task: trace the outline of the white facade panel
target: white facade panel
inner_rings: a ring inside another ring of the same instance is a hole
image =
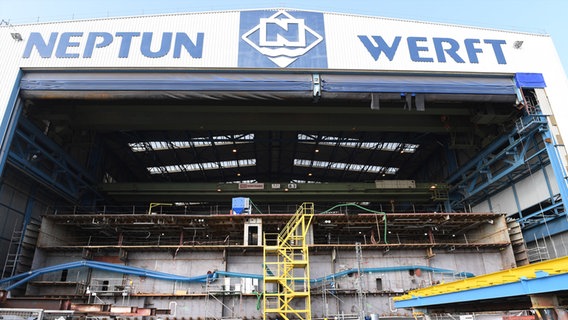
[[[512,187],[508,187],[503,191],[490,198],[492,212],[498,213],[502,213],[511,214],[517,212],[517,207],[514,196]]]
[[[515,184],[517,194],[519,199],[519,203],[522,209],[529,207],[546,199],[548,199],[552,196],[549,191],[542,169],[538,171],[533,173],[525,179]]]
[[[473,208],[472,207],[473,212],[492,212],[491,208],[488,201],[484,201],[480,203]]]
[[[550,198],[559,193],[559,189],[552,167],[549,165],[542,170],[537,171],[533,173],[528,177],[514,185],[521,211],[526,209]],[[508,188],[491,197],[488,201],[484,201],[473,208],[474,212],[486,212],[491,211],[497,213],[502,213],[513,214],[519,211],[518,207],[515,201],[515,195],[513,191],[513,186]],[[545,172],[548,179],[548,184],[545,176]],[[489,201],[491,205],[492,210],[490,210]]]

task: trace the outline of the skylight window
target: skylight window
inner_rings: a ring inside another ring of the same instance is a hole
[[[319,161],[315,161],[303,159],[294,159],[294,164],[295,166],[315,168],[320,168],[336,170],[344,170],[356,172],[373,173],[396,174],[399,168],[393,167],[387,167],[371,165],[355,164],[337,162]]]
[[[149,141],[129,143],[129,146],[133,152],[157,151],[179,149],[185,149],[195,147],[209,147],[214,145],[218,146],[236,144],[253,143],[254,139],[254,134],[250,134],[232,135],[228,135],[208,137],[198,137],[185,141]]]
[[[242,159],[240,160],[235,160],[216,162],[197,163],[174,165],[168,166],[148,167],[147,170],[152,174],[165,174],[169,173],[190,172],[205,170],[227,169],[230,168],[246,167],[255,166],[256,164],[256,159]]]
[[[372,150],[377,149],[375,150],[407,153],[415,153],[419,146],[418,144],[391,142],[364,142],[354,138],[346,138],[331,136],[322,136],[314,135],[298,134],[297,138],[300,143],[311,144],[315,144],[327,146],[337,146],[349,148],[355,148]]]

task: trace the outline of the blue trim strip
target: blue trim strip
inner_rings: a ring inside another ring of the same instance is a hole
[[[450,76],[439,76],[417,75],[407,74],[409,75],[322,75],[322,91],[333,92],[355,92],[400,93],[426,93],[449,94],[484,94],[507,95],[516,95],[515,87],[512,77]]]
[[[539,277],[532,279],[527,279],[511,283],[467,290],[452,293],[423,297],[414,297],[407,300],[395,301],[395,308],[401,308],[424,307],[446,304],[468,302],[472,302],[477,300],[494,299],[499,299],[509,297],[548,293],[560,291],[568,290],[568,273],[556,275]]]
[[[25,75],[20,82],[21,90],[40,91],[176,91],[306,91],[311,92],[313,87],[311,74],[286,74],[278,75],[256,74],[228,74],[206,73],[138,73],[134,72],[126,73],[101,72],[97,73],[74,74],[71,76],[67,73],[30,73]]]
[[[518,89],[519,88],[545,88],[546,86],[543,75],[540,73],[516,73],[515,76],[515,83]]]

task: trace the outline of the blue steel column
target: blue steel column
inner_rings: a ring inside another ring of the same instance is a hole
[[[20,81],[23,73],[20,71],[17,77],[4,114],[2,117],[0,125],[0,178],[3,174],[3,171],[6,163],[11,143],[17,126],[18,120],[22,110],[21,101],[18,96],[19,95]]]
[[[558,184],[559,192],[561,196],[562,204],[565,213],[567,212],[566,201],[568,201],[568,184],[566,172],[563,166],[560,156],[556,147],[556,143],[554,138],[551,133],[548,127],[542,127],[540,130],[550,161],[550,163],[553,169],[554,176]]]

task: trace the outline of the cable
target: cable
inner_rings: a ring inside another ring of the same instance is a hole
[[[249,201],[254,208],[261,214],[263,214],[261,210],[257,207],[253,201],[249,198]]]
[[[337,208],[341,207],[345,207],[352,206],[358,208],[362,210],[376,214],[381,214],[383,215],[384,225],[384,236],[383,234],[385,244],[388,244],[387,237],[387,220],[386,213],[381,211],[377,211],[363,207],[355,203],[345,203],[343,204],[339,204],[332,207],[324,211],[320,212],[320,214],[324,214],[328,213]]]

